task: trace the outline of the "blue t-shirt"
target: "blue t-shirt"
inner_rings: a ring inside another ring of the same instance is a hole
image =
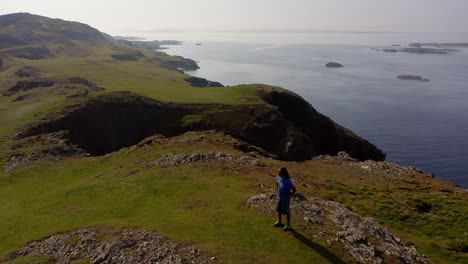
[[[278,188],[278,192],[279,200],[288,201],[290,200],[289,193],[290,195],[291,191],[293,184],[290,178],[284,178],[284,179],[278,176],[277,178]]]

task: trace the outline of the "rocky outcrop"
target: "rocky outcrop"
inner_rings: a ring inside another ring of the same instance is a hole
[[[83,157],[87,155],[86,151],[71,143],[67,131],[54,132],[54,133],[38,135],[25,138],[18,140],[12,145],[9,148],[12,153],[9,157],[4,169],[5,172],[9,172],[19,167],[26,166],[40,160],[49,160],[58,161],[70,157]]]
[[[192,86],[197,87],[224,87],[221,83],[217,82],[209,81],[203,78],[196,77],[192,76],[189,77],[184,80],[192,85]]]
[[[344,67],[342,64],[334,62],[330,62],[326,64],[325,67],[330,68],[340,68]]]
[[[221,152],[196,152],[194,153],[190,153],[174,154],[170,153],[165,155],[161,158],[155,161],[150,164],[151,167],[163,167],[163,168],[179,166],[185,164],[200,162],[219,162],[236,164],[241,165],[250,165],[263,167],[267,165],[254,157],[250,156],[242,156],[234,155],[229,153]]]
[[[5,96],[9,96],[21,91],[27,91],[32,89],[46,87],[50,87],[54,85],[55,83],[54,81],[49,79],[43,78],[35,78],[33,79],[16,82],[18,83],[14,86],[10,88],[5,92],[2,94]]]
[[[318,198],[308,199],[302,195],[298,195],[291,203],[292,214],[297,218],[302,218],[305,223],[313,229],[318,231],[314,237],[328,243],[332,247],[337,248],[342,256],[345,254],[356,262],[365,264],[372,263],[378,264],[383,263],[426,264],[430,263],[425,256],[421,255],[414,247],[409,247],[404,244],[401,239],[392,234],[384,227],[378,224],[374,219],[363,217],[348,209],[345,205],[332,201],[323,200]],[[276,194],[261,194],[250,198],[246,201],[248,206],[256,209],[265,214],[275,215]]]
[[[174,57],[176,58],[161,61],[160,64],[161,66],[172,70],[193,71],[194,71],[200,68],[197,63],[193,60],[180,57]]]
[[[412,75],[400,75],[396,77],[401,80],[415,81],[419,81],[427,82],[431,81],[428,79],[426,79],[420,76]]]
[[[125,229],[111,236],[107,239],[100,239],[99,236],[103,237],[107,234],[100,230],[96,230],[81,229],[73,232],[56,234],[44,239],[32,242],[28,244],[20,251],[10,255],[6,260],[14,260],[26,256],[35,256],[39,255],[48,257],[51,262],[59,264],[73,263],[73,261],[84,261],[95,264],[100,263],[159,263],[163,264],[176,263],[184,264],[201,263],[207,263],[216,257],[208,257],[206,253],[193,246],[175,243],[163,237],[155,232],[148,231],[144,229]]]

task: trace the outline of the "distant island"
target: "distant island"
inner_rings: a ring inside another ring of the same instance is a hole
[[[460,48],[461,47],[468,47],[468,44],[462,44],[464,43],[456,44],[443,44],[431,43],[433,44],[428,43],[424,44],[420,43],[411,43],[406,47],[402,47],[398,49],[394,47],[399,47],[402,45],[393,44],[391,48],[386,48],[382,49],[372,48],[372,50],[378,51],[382,51],[388,53],[396,53],[400,52],[416,54],[431,54],[444,55],[453,53],[460,52],[456,47]]]
[[[419,81],[427,82],[431,81],[428,79],[426,79],[420,76],[412,75],[400,75],[396,77],[401,80],[415,81]]]
[[[342,68],[345,66],[341,64],[336,62],[330,62],[326,64],[325,67],[330,68]]]
[[[420,47],[424,46],[427,46],[439,48],[468,48],[468,43],[412,43],[408,45],[412,47],[418,46]]]

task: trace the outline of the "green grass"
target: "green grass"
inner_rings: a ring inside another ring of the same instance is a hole
[[[294,263],[318,262],[327,264],[327,260],[304,244],[288,235],[271,227],[273,220],[245,207],[243,203],[250,194],[248,181],[242,176],[223,172],[223,164],[201,164],[164,169],[152,169],[143,171],[129,177],[136,168],[141,168],[138,151],[130,148],[113,155],[109,158],[90,158],[51,164],[41,164],[18,170],[0,177],[0,199],[5,202],[0,205],[0,255],[4,255],[32,240],[41,238],[54,233],[85,227],[142,227],[159,232],[173,240],[181,242],[191,242],[214,255],[218,255],[222,262],[243,263],[272,263],[284,256],[283,252],[289,252],[289,259]],[[153,153],[145,156],[158,156],[163,154]]]

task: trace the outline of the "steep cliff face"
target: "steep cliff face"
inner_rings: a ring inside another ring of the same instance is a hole
[[[31,126],[19,135],[20,138],[65,130],[69,132],[71,142],[86,150],[93,155],[102,155],[137,143],[146,137],[156,134],[172,137],[191,130],[217,130],[261,148],[283,160],[303,161],[315,156],[325,154],[335,155],[340,151],[345,150],[357,159],[366,160],[366,159],[383,160],[385,156],[376,147],[336,124],[316,111],[300,97],[287,93],[274,92],[263,95],[268,104],[238,106],[222,105],[208,105],[164,103],[129,92],[113,92],[98,97],[88,102],[68,108],[55,116]],[[199,118],[194,122],[185,122],[191,115]]]
[[[372,159],[373,160],[384,160],[385,156],[383,152],[367,141],[361,138],[349,130],[337,124],[327,117],[316,111],[309,103],[299,96],[291,92],[283,91],[282,92],[272,91],[262,95],[263,100],[276,107],[279,112],[284,116],[284,120],[289,122],[288,127],[284,129],[285,133],[283,151],[290,156],[292,152],[295,160],[304,160],[309,158],[318,154],[337,155],[338,151],[345,151],[355,158],[362,160]]]

